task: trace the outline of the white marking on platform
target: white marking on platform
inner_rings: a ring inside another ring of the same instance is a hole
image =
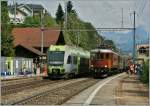
[[[85,101],[84,106],[90,105],[90,104],[97,93],[103,86],[112,80],[122,75],[121,73],[120,75],[118,75],[107,80],[96,88],[91,94],[92,95],[89,95],[88,99]]]

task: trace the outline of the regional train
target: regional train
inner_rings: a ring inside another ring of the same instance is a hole
[[[76,76],[84,76],[88,75],[93,77],[96,78],[106,77],[110,75],[116,74],[120,72],[123,72],[126,66],[126,59],[122,56],[115,52],[109,49],[103,49],[97,48],[90,51],[90,52],[79,47],[75,47],[66,45],[51,45],[48,50],[47,55],[47,73],[50,78],[72,78]]]
[[[78,76],[87,75],[89,72],[89,66],[90,52],[83,49],[79,47],[75,47],[66,45],[51,45],[48,50],[47,55],[47,72],[49,77],[52,78],[72,78],[76,76]]]

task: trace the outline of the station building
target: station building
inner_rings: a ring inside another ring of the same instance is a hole
[[[41,29],[39,28],[14,28],[12,31],[12,36],[13,34],[14,41],[15,57],[2,57],[1,60],[1,74],[2,76],[9,75],[18,75],[22,73],[24,69],[28,71],[25,73],[32,73],[33,71],[33,67],[31,66],[35,63],[39,63],[44,62],[45,64],[46,60],[46,54],[47,50],[50,46],[51,45],[61,44],[65,44],[64,38],[62,33],[59,28],[45,28],[43,31],[43,54],[41,51]]]
[[[145,62],[149,60],[149,44],[138,44],[136,48],[137,52],[136,55],[138,60],[141,61]]]
[[[14,44],[15,52],[15,56],[18,57],[33,58],[34,61],[40,61],[38,60],[42,57],[46,57],[46,55],[47,49],[51,46],[49,45],[54,45],[62,42],[64,43],[63,33],[61,32],[59,28],[45,28],[43,31],[43,54],[41,51],[41,45],[42,41],[41,40],[41,36],[42,30],[40,28],[36,28],[31,27],[27,28],[15,28],[12,30],[12,34],[14,38]]]

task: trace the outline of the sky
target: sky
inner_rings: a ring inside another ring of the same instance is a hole
[[[122,18],[122,7],[123,9],[123,27],[133,27],[133,12],[135,9],[136,13],[136,43],[148,43],[148,37],[150,32],[149,27],[150,29],[150,19],[149,21],[150,13],[150,0],[71,0],[73,4],[73,9],[75,9],[78,14],[79,18],[85,21],[90,22],[94,25],[95,28],[105,28],[122,27],[122,22],[121,24]],[[133,34],[131,30],[128,30],[124,31],[116,31],[118,32],[112,31],[114,32],[99,31],[99,33],[107,39],[110,39],[114,41],[118,48],[122,49],[122,51],[125,51],[132,52],[133,42],[132,37],[133,39]],[[30,4],[40,4],[44,6],[50,14],[54,17],[59,3],[61,3],[61,4],[64,10],[64,8],[65,0],[17,0],[15,1],[19,3]],[[13,0],[7,0],[10,2],[8,3],[13,3]]]

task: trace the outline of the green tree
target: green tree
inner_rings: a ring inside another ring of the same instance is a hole
[[[1,26],[1,55],[4,56],[14,56],[13,41],[13,36],[11,34],[12,28],[10,24],[9,23],[8,10],[7,1],[1,1],[1,23],[2,21]]]
[[[40,17],[26,17],[25,22],[24,20],[24,25],[30,27],[36,27],[41,26],[41,22]]]
[[[68,11],[67,18],[67,29],[90,29],[94,31],[64,31],[63,33],[65,40],[66,44],[70,45],[74,45],[79,46],[85,49],[89,50],[96,47],[102,42],[102,38],[98,33],[94,27],[91,23],[85,22],[78,17],[78,15],[75,10],[71,9],[73,8],[73,5],[71,1],[67,2],[67,13]],[[62,10],[63,9],[59,9],[60,7],[59,5],[57,12],[56,13],[57,15],[56,16],[57,21],[60,25],[60,21],[62,20],[63,16],[60,18],[59,14],[58,15],[58,11]],[[59,18],[57,18],[58,16],[59,16]]]
[[[63,12],[61,4],[59,4],[56,14],[56,20],[57,24],[59,24],[60,25],[61,23],[61,27],[62,25],[64,18],[63,19],[64,15],[64,12]]]
[[[67,4],[67,12],[69,13],[73,12],[72,11],[73,6],[71,1],[68,1]]]
[[[101,42],[101,37],[91,23],[85,22],[79,19],[77,15],[75,14],[68,14],[67,28],[70,29],[90,29],[94,31],[69,31],[67,32],[66,30],[64,33],[66,43],[70,45],[74,45],[79,46],[85,49],[89,50],[98,46]]]
[[[141,78],[142,82],[149,84],[149,61],[147,60],[144,64],[143,71],[142,69],[142,74]]]
[[[16,25],[16,27],[40,27],[41,25],[41,17],[39,16],[33,17],[29,16],[31,17],[26,17],[24,22],[25,23]],[[56,21],[49,15],[48,14],[44,15],[44,27],[48,27],[57,26],[57,25]]]
[[[54,18],[51,18],[53,17],[49,15],[45,15],[44,18],[44,26],[47,27],[51,27],[58,26]]]
[[[111,48],[116,51],[116,47],[113,41],[111,40],[104,40],[103,43],[105,44],[110,48]]]

